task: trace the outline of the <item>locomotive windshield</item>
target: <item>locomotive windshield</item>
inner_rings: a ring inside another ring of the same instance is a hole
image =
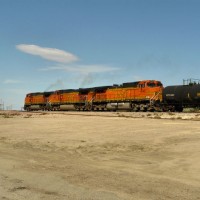
[[[156,84],[154,82],[150,82],[146,84],[148,85],[146,86],[151,87],[156,87]]]
[[[161,82],[157,82],[157,86],[163,86]]]
[[[152,87],[150,88],[157,87],[162,87],[162,83],[158,81],[159,82],[155,81],[152,81],[147,83],[147,87]]]

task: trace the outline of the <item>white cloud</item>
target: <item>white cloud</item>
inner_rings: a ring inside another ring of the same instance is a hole
[[[93,64],[88,65],[72,63],[73,62],[78,61],[78,57],[72,54],[58,49],[46,48],[35,45],[34,45],[21,44],[16,46],[17,49],[21,51],[32,55],[36,55],[48,60],[54,61],[57,63],[51,66],[39,69],[39,71],[46,71],[44,72],[56,71],[67,72],[68,74],[77,75],[75,76],[80,75],[79,81],[80,81],[82,86],[88,85],[94,82],[99,74],[100,73],[104,73],[113,72],[121,69],[107,65]],[[54,83],[49,86],[51,88],[56,86],[53,85],[57,84],[60,84],[60,80],[59,82]]]
[[[71,72],[75,72],[83,74],[95,73],[99,73],[108,72],[119,70],[119,68],[109,66],[105,65],[69,65],[71,66],[67,65],[57,65],[59,66],[54,66],[40,69],[40,71],[50,71],[59,70]]]
[[[58,62],[61,63],[68,63],[76,61],[78,61],[78,57],[68,52],[61,50],[53,48],[48,48],[42,47],[35,45],[19,44],[20,45],[16,45],[16,48],[21,51],[29,54],[39,56],[45,59]]]
[[[12,84],[18,83],[22,82],[18,80],[8,79],[6,80],[2,83],[7,84]]]
[[[68,52],[63,51],[58,49],[48,48],[46,48],[35,45],[19,44],[21,45],[16,45],[16,48],[21,51],[32,55],[36,55],[48,60],[55,61],[58,63],[56,66],[48,67],[40,69],[40,71],[47,71],[60,70],[70,72],[75,72],[83,74],[95,73],[99,73],[108,72],[119,70],[119,68],[109,66],[105,65],[78,65],[74,64],[72,65],[60,64],[63,63],[68,63],[78,61],[78,57]]]
[[[88,85],[90,85],[96,81],[96,75],[100,73],[112,72],[117,70],[121,70],[118,68],[105,65],[58,65],[56,66],[48,67],[40,69],[40,71],[63,71],[76,74],[77,75],[79,75],[79,77],[75,79],[77,80],[81,83],[80,87],[84,87]]]

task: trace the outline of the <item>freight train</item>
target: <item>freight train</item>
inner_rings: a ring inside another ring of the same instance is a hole
[[[177,111],[181,112],[185,107],[200,107],[200,84],[195,82],[191,82],[187,84],[180,85],[174,86],[168,86],[164,88],[162,82],[155,80],[142,80],[144,81],[130,82],[124,83],[119,85],[113,84],[115,85],[97,87],[73,89],[59,90],[48,92],[42,92],[30,93],[26,95],[25,99],[24,110],[28,111],[41,110],[48,110],[55,111],[64,110],[68,111],[72,110],[79,111],[115,111],[119,110],[136,111]]]

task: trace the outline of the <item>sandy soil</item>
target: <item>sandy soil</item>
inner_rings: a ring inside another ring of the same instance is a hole
[[[49,113],[5,112],[0,112],[0,199],[5,200],[36,200],[40,199],[49,200],[63,200],[67,199],[84,200],[119,200],[123,199],[132,200],[162,200],[166,199],[181,200],[200,199],[200,114],[182,113],[126,113],[122,112],[108,113],[87,113],[65,112]]]

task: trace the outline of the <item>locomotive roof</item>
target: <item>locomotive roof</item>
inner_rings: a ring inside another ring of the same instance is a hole
[[[111,86],[102,86],[98,87],[86,88],[79,88],[79,92],[82,93],[86,93],[92,91],[94,92],[99,91],[97,92],[103,91],[107,89],[113,87]]]
[[[57,90],[58,92],[63,93],[77,92],[79,90],[73,89],[64,89],[62,90]]]
[[[55,92],[53,91],[48,91],[43,93],[46,95],[49,95]]]
[[[38,96],[42,95],[47,96],[53,93],[53,91],[48,91],[50,92],[40,92],[28,93],[27,96],[30,96],[28,95],[33,96]]]
[[[101,91],[109,88],[113,86],[101,86],[99,87],[94,87],[94,90],[97,91]]]
[[[45,93],[43,92],[35,92],[33,93],[29,93],[26,95],[36,96],[43,95]]]
[[[138,85],[140,81],[136,81],[138,82],[127,82],[122,84],[122,87],[137,87],[137,85]]]

